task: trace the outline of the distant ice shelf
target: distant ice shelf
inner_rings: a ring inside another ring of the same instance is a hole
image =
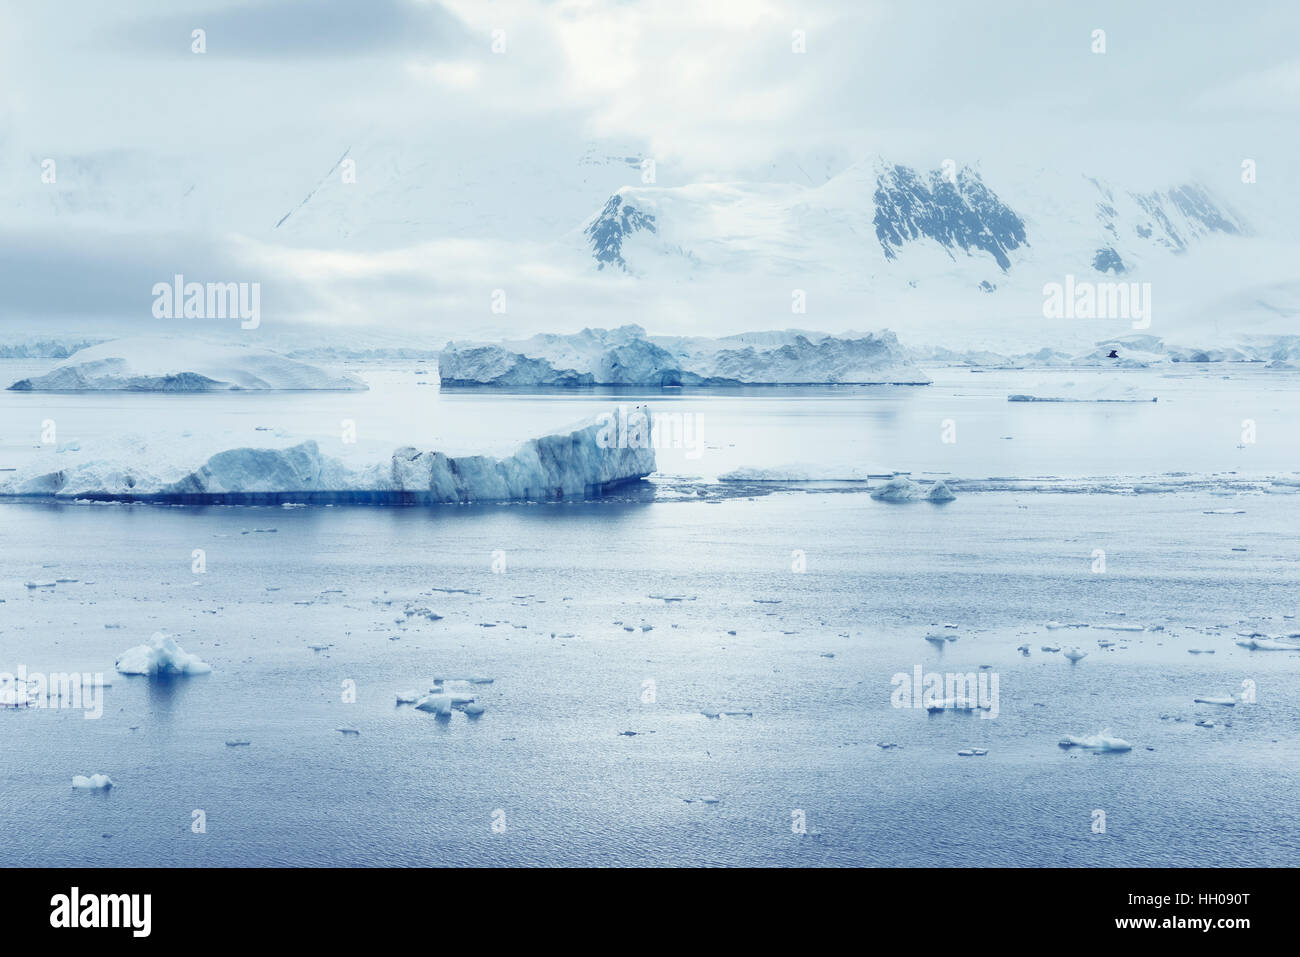
[[[87,392],[110,391],[151,392],[209,392],[218,391],[319,390],[365,391],[367,385],[353,374],[336,374],[315,366],[262,349],[238,345],[223,345],[186,337],[128,337],[77,350],[65,362],[43,375],[20,380],[9,386],[10,391],[51,392]]]

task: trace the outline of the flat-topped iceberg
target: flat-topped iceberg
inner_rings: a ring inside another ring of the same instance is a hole
[[[368,387],[354,375],[332,373],[316,366],[250,346],[218,344],[184,337],[128,337],[77,350],[67,361],[43,375],[18,381],[9,386],[9,390],[55,392],[114,391],[156,392],[200,392],[254,390],[364,390]]]
[[[1112,735],[1109,729],[1104,729],[1096,734],[1083,736],[1067,736],[1059,742],[1060,747],[1067,749],[1071,747],[1078,747],[1090,750],[1113,752],[1124,752],[1132,750],[1132,746],[1125,740]]]
[[[450,342],[439,357],[439,373],[444,386],[565,387],[612,385],[660,387],[694,386],[848,384],[927,384],[932,380],[914,365],[891,331],[842,337],[798,330],[742,334],[720,338],[649,336],[641,326],[627,325],[614,329],[587,329],[572,335],[538,335],[526,340],[496,343]]]
[[[148,501],[187,504],[279,504],[285,502],[415,504],[566,500],[598,497],[617,485],[644,478],[656,470],[655,452],[651,442],[612,443],[608,437],[609,414],[588,420],[560,432],[528,440],[511,455],[502,458],[480,455],[454,456],[407,447],[395,450],[387,461],[357,467],[323,454],[314,440],[283,448],[236,448],[217,453],[198,466],[168,459],[166,451],[131,445],[127,457],[91,460],[50,471],[47,466],[33,465],[0,478],[0,496],[41,497],[103,501]],[[649,415],[642,406],[631,415]]]

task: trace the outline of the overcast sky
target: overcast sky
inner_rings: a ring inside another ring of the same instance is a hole
[[[1230,180],[1242,156],[1255,157],[1276,183],[1299,181],[1300,55],[1294,50],[1300,11],[1293,2],[886,2],[515,2],[511,0],[277,0],[270,2],[64,0],[0,6],[0,189],[7,213],[0,225],[0,318],[53,328],[68,320],[139,316],[153,282],[179,270],[238,280],[255,267],[283,279],[276,305],[285,319],[335,324],[371,322],[467,337],[498,331],[499,322],[460,314],[454,278],[508,272],[591,215],[617,186],[640,179],[628,159],[655,158],[659,186],[738,179],[819,182],[866,155],[933,164],[950,155],[992,171],[1045,162],[1126,175],[1144,187],[1170,185],[1188,169]],[[390,268],[381,282],[341,285],[333,281],[357,263],[348,254],[399,256],[416,243],[456,266],[431,280]],[[366,209],[331,207],[329,195],[291,214],[348,149],[360,183],[378,191]],[[41,183],[41,162],[56,161],[57,183]],[[1091,52],[1095,29],[1106,30],[1106,54]],[[194,29],[205,30],[206,53],[192,52]],[[806,54],[791,50],[795,30],[805,32]]]

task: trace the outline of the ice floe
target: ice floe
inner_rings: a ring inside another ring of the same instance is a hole
[[[1111,735],[1109,729],[1104,729],[1096,734],[1084,736],[1067,736],[1058,743],[1063,748],[1078,747],[1091,750],[1121,752],[1130,751],[1132,747],[1127,741]]]
[[[72,777],[72,788],[80,790],[107,790],[113,787],[114,783],[107,774],[93,774],[89,776],[79,775]]]
[[[1241,639],[1234,642],[1239,646],[1254,650],[1269,650],[1300,651],[1300,644],[1284,640],[1265,638],[1250,637]]]

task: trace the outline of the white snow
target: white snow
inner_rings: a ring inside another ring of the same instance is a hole
[[[86,391],[133,391],[198,392],[228,390],[364,390],[368,387],[353,374],[340,375],[269,351],[248,346],[220,344],[184,337],[129,337],[83,348],[45,375],[19,381],[8,387],[17,391],[81,392]]]
[[[73,789],[90,790],[107,790],[112,788],[114,784],[107,774],[94,774],[89,776],[78,775],[73,777],[72,784]]]
[[[157,632],[147,643],[129,649],[118,656],[115,666],[118,671],[124,674],[154,676],[196,675],[210,673],[212,669],[196,655],[186,653],[171,636]]]

